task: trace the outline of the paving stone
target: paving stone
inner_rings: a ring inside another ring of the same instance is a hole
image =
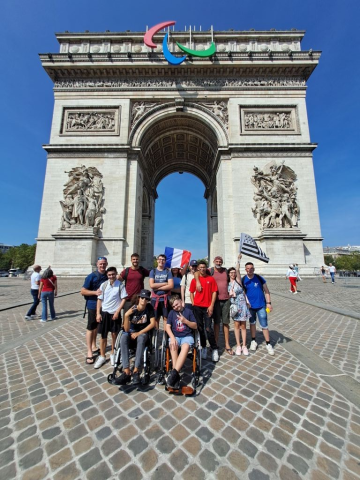
[[[307,472],[309,468],[309,466],[303,459],[296,455],[292,454],[291,454],[286,458],[287,462],[291,464],[299,474],[305,475]]]
[[[331,478],[335,478],[338,479],[340,474],[339,466],[330,460],[324,457],[318,457],[317,460],[317,466],[323,471]]]
[[[27,429],[19,434],[17,438],[17,442],[19,443],[28,438],[36,434],[37,430],[37,426],[33,426],[28,428]]]
[[[121,447],[121,443],[119,440],[116,436],[112,436],[105,441],[101,447],[102,452],[107,456],[111,455]]]
[[[194,433],[204,442],[209,442],[214,436],[212,432],[206,427],[201,427]]]
[[[308,447],[301,442],[297,441],[294,441],[293,444],[293,451],[299,455],[301,457],[308,460],[311,460],[313,456],[313,450]]]
[[[192,464],[183,472],[182,477],[183,480],[205,480],[205,474],[203,470],[201,470],[199,466],[195,464]]]
[[[109,459],[115,471],[121,470],[120,469],[131,461],[131,458],[127,452],[127,451],[121,449],[121,450],[118,451]]]
[[[283,456],[285,452],[285,448],[284,448],[278,443],[272,440],[267,440],[265,443],[265,447],[269,453],[278,459],[281,459]]]
[[[158,461],[158,456],[156,452],[152,449],[148,450],[146,450],[140,457],[139,459],[142,467],[145,472],[147,473],[154,469]]]
[[[199,452],[201,449],[201,444],[197,437],[191,436],[183,443],[183,447],[193,456],[196,456]]]
[[[248,476],[249,480],[268,480],[270,479],[269,475],[265,474],[259,470],[257,469],[253,469],[249,474]]]
[[[43,465],[38,465],[25,472],[22,476],[22,480],[40,480],[48,476],[48,469],[46,465],[42,464]]]
[[[61,434],[61,429],[58,427],[53,427],[55,428],[51,428],[42,432],[42,435],[45,440],[50,440],[57,436]]]
[[[235,444],[239,439],[240,435],[235,429],[230,426],[227,426],[222,432],[222,436],[229,442]]]
[[[238,478],[237,474],[231,469],[230,468],[226,466],[222,466],[221,468],[220,466],[216,474],[216,478],[219,480],[237,480]]]
[[[85,452],[87,452],[90,450],[94,443],[92,438],[88,436],[81,439],[77,442],[72,444],[74,451],[76,455],[80,455]]]
[[[7,449],[14,443],[14,439],[11,437],[7,437],[0,441],[0,452]]]
[[[39,437],[37,436],[36,436],[28,438],[21,443],[17,445],[18,454],[20,457],[25,455],[27,454],[38,447],[40,447],[41,442]]]
[[[189,462],[188,460],[188,456],[183,452],[184,451],[179,449],[174,451],[170,457],[170,462],[169,462],[172,467],[177,472],[182,472]]]
[[[161,437],[164,433],[162,429],[157,425],[155,424],[145,431],[145,435],[148,439],[152,440],[156,440]]]
[[[259,452],[259,453],[256,458],[260,464],[264,469],[265,470],[269,472],[274,472],[278,469],[278,465],[275,459],[270,455],[264,452]]]
[[[17,474],[16,466],[15,463],[12,463],[12,464],[5,466],[4,467],[0,469],[0,478],[8,480],[9,479],[16,478]]]
[[[298,473],[284,465],[282,465],[279,472],[279,476],[281,480],[300,480],[301,478],[298,474]]]
[[[121,480],[130,480],[128,479],[135,480],[142,480],[143,477],[141,472],[138,466],[134,465],[130,465],[124,470],[120,473],[119,478]]]
[[[248,456],[252,458],[254,458],[255,457],[258,450],[257,447],[247,440],[248,439],[242,438],[239,443],[239,450]]]
[[[15,453],[14,449],[10,449],[5,451],[0,454],[0,465],[2,466],[6,465],[10,463],[14,460],[14,453]]]
[[[20,467],[24,470],[28,469],[34,466],[39,463],[42,459],[43,455],[43,450],[40,448],[37,449],[32,451],[26,455],[21,458],[19,462]]]
[[[68,463],[72,460],[72,453],[70,449],[71,448],[65,448],[51,457],[50,456],[49,463],[52,470],[56,470],[62,466]]]
[[[264,442],[265,438],[262,432],[256,428],[252,427],[248,429],[246,433],[247,437],[257,443],[261,444]]]
[[[96,437],[99,441],[105,440],[107,438],[112,434],[112,429],[111,431],[110,427],[104,427],[95,433]]]
[[[81,468],[85,471],[89,469],[101,461],[102,458],[98,448],[94,448],[79,458],[79,462],[81,466]]]
[[[108,479],[113,478],[113,477],[112,473],[108,466],[105,462],[102,462],[94,468],[87,472],[87,479],[90,480],[100,480],[98,479],[104,480]]]
[[[160,420],[160,424],[163,428],[163,429],[167,431],[174,427],[177,423],[177,422],[171,415],[167,415]]]
[[[199,456],[200,463],[203,468],[209,472],[214,472],[219,464],[215,455],[210,450],[206,449],[204,449]]]
[[[323,437],[325,441],[338,448],[342,448],[344,444],[344,441],[340,438],[336,436],[329,432],[325,431],[322,433],[322,437]]]
[[[173,441],[168,435],[165,435],[157,442],[156,447],[161,453],[166,454],[170,453],[175,447],[175,445]]]
[[[247,457],[240,452],[238,451],[231,451],[227,458],[233,467],[237,470],[243,472],[245,472],[249,465],[249,461]]]

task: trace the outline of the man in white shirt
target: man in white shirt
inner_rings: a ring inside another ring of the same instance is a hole
[[[39,287],[40,283],[41,275],[40,276],[41,266],[39,265],[34,265],[33,270],[34,270],[31,276],[31,294],[33,298],[33,304],[27,313],[25,317],[26,320],[30,320],[36,318],[36,309],[40,301],[38,297],[39,291]]]
[[[98,328],[98,332],[101,336],[100,345],[100,353],[93,367],[96,369],[100,368],[106,361],[106,350],[108,333],[111,332],[112,340],[112,345],[110,357],[111,365],[114,366],[114,348],[116,339],[121,327],[121,311],[124,305],[127,295],[124,283],[116,279],[117,275],[117,271],[115,267],[109,267],[106,271],[108,280],[102,284],[99,289],[103,292],[98,296],[97,307],[97,312],[96,319],[99,324]]]
[[[330,274],[331,278],[332,285],[333,284],[335,283],[335,276],[336,270],[335,266],[332,265],[332,263],[329,263],[329,267],[328,270]]]

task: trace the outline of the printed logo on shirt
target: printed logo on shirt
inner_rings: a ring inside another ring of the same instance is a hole
[[[147,322],[147,318],[146,314],[142,314],[140,315],[134,315],[131,320],[131,323],[136,324],[143,324]]]
[[[185,327],[185,325],[180,321],[182,320],[177,320],[176,325],[176,331],[180,332],[184,331]]]

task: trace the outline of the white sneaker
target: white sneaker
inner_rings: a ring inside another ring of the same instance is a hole
[[[26,320],[30,320],[34,317],[26,315],[25,318]]]
[[[203,359],[207,359],[207,349],[205,346],[203,349],[202,347],[201,354],[201,358]]]
[[[104,364],[106,363],[106,357],[100,356],[99,355],[94,365],[94,369],[98,369],[99,368]]]
[[[38,317],[37,315],[31,315],[31,318],[34,319]],[[27,318],[26,316],[25,318]]]
[[[218,362],[219,360],[219,354],[217,349],[216,349],[212,351],[212,361],[214,362]]]
[[[271,344],[267,344],[266,347],[266,348],[268,352],[271,356],[274,356],[274,350]]]
[[[295,294],[299,293],[297,292],[297,291],[293,293]]]
[[[110,360],[111,366],[114,366],[115,364],[115,354],[111,354],[110,356]]]
[[[45,323],[48,321],[46,320],[41,319],[40,322]]]
[[[250,346],[250,350],[252,351],[256,351],[258,345],[256,341],[254,340],[252,340]]]

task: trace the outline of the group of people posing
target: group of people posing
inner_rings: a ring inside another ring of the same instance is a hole
[[[31,294],[33,298],[33,303],[25,316],[25,320],[32,320],[37,319],[36,310],[41,300],[42,304],[42,313],[40,322],[44,323],[48,321],[48,304],[49,306],[51,320],[55,320],[56,316],[54,304],[54,297],[57,296],[57,279],[50,267],[45,270],[41,276],[40,272],[42,268],[40,265],[34,265],[31,277]]]
[[[165,268],[166,257],[163,253],[157,256],[157,267],[149,270],[139,265],[139,255],[135,253],[131,256],[131,266],[118,273],[116,267],[109,267],[106,257],[98,257],[97,270],[86,277],[81,293],[86,298],[88,317],[86,337],[87,351],[86,363],[98,369],[107,362],[106,351],[108,332],[112,337],[110,361],[114,365],[114,348],[117,335],[122,327],[124,331],[121,340],[121,349],[123,372],[117,381],[120,386],[132,381],[133,385],[140,382],[140,372],[143,352],[151,330],[159,328],[163,317],[163,330],[168,333],[173,369],[167,380],[168,386],[173,386],[179,379],[179,373],[186,359],[187,354],[194,341],[194,330],[198,330],[200,338],[202,359],[206,359],[208,355],[207,340],[210,344],[212,361],[217,362],[219,358],[219,340],[220,326],[222,322],[225,342],[225,351],[230,355],[249,355],[246,340],[246,323],[249,319],[251,337],[250,350],[257,350],[256,334],[256,319],[258,319],[265,339],[267,352],[274,356],[274,351],[270,341],[267,319],[267,312],[272,310],[270,294],[265,279],[254,272],[254,265],[250,262],[246,263],[244,278],[240,274],[240,254],[236,266],[226,269],[220,256],[215,257],[212,268],[208,269],[205,262],[193,260],[182,268]],[[134,370],[130,372],[129,349],[136,341],[137,345]],[[236,342],[235,352],[230,345],[230,325],[231,317],[234,321],[234,330]],[[143,289],[145,277],[149,277],[150,290]],[[100,350],[96,346],[96,335],[100,334]],[[124,320],[122,325],[122,310]]]

